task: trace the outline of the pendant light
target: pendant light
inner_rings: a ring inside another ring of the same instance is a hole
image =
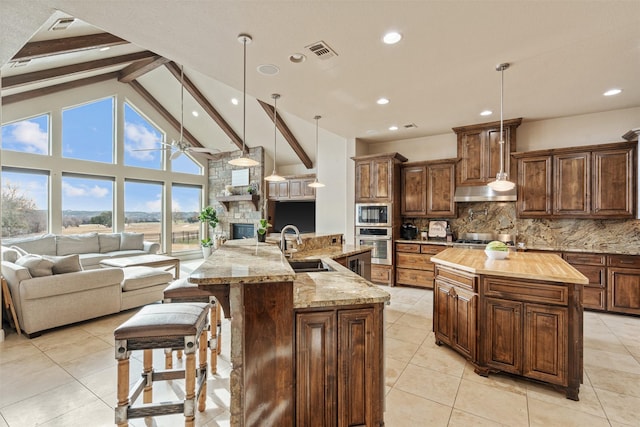
[[[276,170],[277,150],[277,100],[281,96],[278,94],[272,94],[271,96],[274,101],[274,120],[273,118],[274,124],[274,164],[273,171],[271,175],[265,178],[266,181],[275,182],[284,181],[285,178],[277,174]]]
[[[253,167],[259,165],[259,163],[245,155],[246,127],[246,45],[252,42],[251,36],[244,34],[240,34],[238,37],[238,41],[243,44],[243,98],[243,143],[241,155],[239,158],[231,159],[228,163],[234,166],[249,167]]]
[[[503,63],[496,66],[496,71],[501,71],[501,93],[500,116],[500,139],[499,143],[500,147],[500,170],[496,176],[496,180],[488,183],[487,185],[494,191],[508,191],[515,188],[515,183],[508,180],[508,175],[504,170],[504,134],[503,105],[503,101],[504,71],[511,65],[508,63]]]
[[[318,120],[322,117],[318,115],[317,114],[314,118],[316,121],[316,173],[316,177],[314,181],[308,185],[309,187],[314,188],[320,188],[325,187],[325,184],[318,182],[318,177],[317,179],[318,171],[318,163],[319,165],[318,158]]]

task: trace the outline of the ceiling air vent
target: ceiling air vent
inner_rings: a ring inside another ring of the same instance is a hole
[[[417,125],[414,123],[411,123],[403,125],[404,128],[407,129],[413,128],[417,128]]]
[[[325,60],[338,55],[337,53],[323,41],[319,41],[305,47],[315,55],[321,59]]]
[[[51,31],[66,30],[69,26],[75,22],[75,18],[71,17],[67,17],[63,18],[59,18],[49,29],[49,31]]]

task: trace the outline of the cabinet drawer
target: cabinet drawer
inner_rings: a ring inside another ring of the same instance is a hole
[[[433,288],[433,271],[425,271],[412,269],[396,268],[396,285],[401,284],[413,286],[418,286],[422,287]]]
[[[437,254],[446,249],[446,246],[428,245],[421,245],[421,250],[420,250],[422,254],[426,254],[433,255]]]
[[[429,255],[415,254],[411,253],[407,253],[398,252],[396,255],[396,267],[407,268],[420,269],[433,271],[433,263],[431,263]]]
[[[372,264],[371,269],[371,281],[373,282],[391,285],[391,281],[392,277],[391,278],[392,271],[391,267],[387,266],[375,265]]]
[[[401,252],[416,253],[420,253],[420,244],[397,243],[396,246],[396,251]]]
[[[592,265],[574,265],[572,266],[588,278],[589,282],[585,287],[597,287],[604,288],[606,285],[606,268]]]
[[[628,255],[608,255],[608,265],[612,267],[633,268],[640,268],[640,256]]]
[[[564,253],[563,257],[567,262],[571,264],[597,265],[606,266],[606,256],[601,254],[572,253]]]
[[[450,270],[445,267],[441,267],[437,266],[436,269],[436,276],[441,279],[447,282],[470,290],[477,293],[477,277],[472,275],[467,275],[457,271]]]
[[[527,281],[519,278],[517,282],[491,277],[483,279],[483,288],[485,296],[528,302],[547,303],[566,305],[568,304],[568,288],[562,284],[556,285]]]
[[[606,310],[606,289],[602,288],[590,287],[585,287],[583,290],[583,306],[585,309],[600,310]]]

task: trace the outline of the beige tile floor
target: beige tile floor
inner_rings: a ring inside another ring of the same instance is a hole
[[[488,378],[478,376],[463,358],[445,347],[435,346],[432,330],[432,291],[400,287],[384,288],[392,294],[392,301],[385,311],[386,332],[385,341],[386,427],[428,426],[640,426],[640,318],[587,312],[584,321],[585,338],[584,353],[585,375],[579,402],[567,400],[561,393],[541,385],[500,375],[492,375]],[[51,331],[30,340],[8,331],[6,339],[0,346],[0,427],[47,426],[112,426],[116,384],[112,330],[133,314],[134,310]],[[223,350],[218,362],[218,374],[208,379],[207,410],[196,417],[196,426],[229,426],[229,414],[226,408],[229,403],[229,322],[223,322]],[[130,426],[175,426],[183,424],[180,415],[131,420]],[[174,400],[181,395],[180,385],[162,382],[154,387],[155,397],[161,400]],[[132,365],[137,373],[141,366],[141,355],[134,353]],[[163,366],[163,353],[158,351],[154,356],[157,366]],[[198,263],[183,262],[183,275]]]

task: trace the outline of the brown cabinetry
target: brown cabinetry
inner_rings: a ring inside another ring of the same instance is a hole
[[[399,164],[408,160],[405,157],[397,153],[387,153],[381,154],[357,157],[352,158],[355,162],[355,201],[360,203],[373,202],[394,202],[394,196],[399,194]]]
[[[411,217],[425,217],[440,218],[456,216],[456,205],[454,201],[455,183],[455,159],[432,162],[423,162],[403,165],[401,176],[401,215]]]
[[[396,264],[395,268],[396,276],[395,284],[422,287],[432,289],[434,285],[434,264],[430,261],[431,256],[436,254],[445,249],[445,246],[424,244],[422,243],[395,243],[395,256]]]
[[[457,150],[459,163],[457,169],[456,185],[484,185],[491,181],[495,180],[496,176],[500,169],[500,121],[452,128],[457,136]],[[504,150],[505,154],[504,165],[504,171],[511,172],[509,153],[516,150],[516,130],[523,118],[504,120]]]
[[[640,315],[640,256],[622,255],[609,255],[608,260],[607,307],[608,311],[615,312]]]
[[[393,270],[392,266],[379,264],[371,264],[371,281],[377,283],[387,285],[393,285]]]
[[[583,289],[583,305],[585,309],[600,310],[607,310],[606,300],[607,292],[606,256],[601,254],[581,253],[564,252],[561,256],[575,268],[588,278],[589,282]]]
[[[273,182],[268,182],[268,199],[275,201],[302,200],[315,200],[315,189],[307,185],[312,182],[313,182],[315,177],[312,175],[306,175],[304,176],[297,176],[285,177],[285,181]]]
[[[425,165],[403,165],[401,172],[401,214],[404,216],[425,216],[427,211],[427,187],[426,189],[427,174]]]
[[[384,383],[382,334],[383,330],[382,304],[370,306],[350,307],[339,309],[314,311],[310,310],[296,311],[296,360],[295,364],[296,380],[296,425],[341,426],[371,426],[383,424]]]

